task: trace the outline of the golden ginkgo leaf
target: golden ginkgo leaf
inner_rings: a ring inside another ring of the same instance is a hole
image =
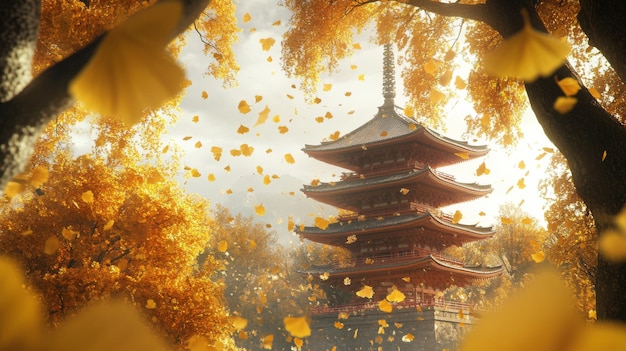
[[[286,154],[284,156],[285,161],[290,164],[294,164],[295,162],[294,158],[293,157],[290,153]]]
[[[570,45],[566,42],[545,33],[535,30],[532,26],[527,12],[523,10],[524,26],[520,31],[506,39],[490,53],[486,55],[484,60],[485,68],[488,72],[500,77],[512,77],[521,79],[525,81],[535,81],[539,76],[546,77],[552,74],[558,67],[562,65],[570,51]]]
[[[621,262],[626,261],[626,236],[618,231],[614,230],[608,230],[603,232],[599,239],[598,248],[601,255],[602,255],[610,261],[617,262]]]
[[[264,109],[259,113],[258,118],[254,125],[255,127],[259,125],[264,124],[267,120],[269,116],[270,110],[268,106],[266,105]]]
[[[581,86],[579,84],[577,80],[571,77],[567,77],[556,82],[566,96],[571,96],[575,95],[581,90]]]
[[[217,248],[219,252],[223,253],[227,251],[228,249],[228,242],[225,240],[220,240],[222,241],[218,242]]]
[[[307,321],[305,317],[285,317],[283,320],[285,328],[293,337],[299,338],[303,338],[311,335],[311,330]]]
[[[249,13],[245,13],[243,17],[243,23],[246,23],[250,21],[251,19],[251,15]]]
[[[385,299],[384,299],[380,301],[379,301],[378,305],[379,309],[380,310],[387,313],[391,313],[393,310],[393,305],[390,303]]]
[[[247,319],[240,316],[233,316],[231,322],[233,326],[234,326],[237,331],[242,330],[246,328],[248,324],[248,320]]]
[[[81,198],[85,203],[93,203],[94,201],[94,195],[92,191],[90,190],[89,190],[82,193]]]
[[[275,44],[275,39],[273,38],[263,38],[259,40],[262,46],[263,51],[269,51],[271,47]]]
[[[366,285],[358,291],[356,293],[357,296],[363,298],[367,298],[371,299],[373,297],[374,293],[373,288],[370,286]]]
[[[185,75],[183,70],[165,49],[182,14],[182,4],[178,1],[163,1],[133,15],[105,35],[89,62],[70,83],[69,91],[72,96],[83,103],[86,108],[101,114],[118,118],[130,125],[138,122],[146,110],[156,110],[167,100],[175,96],[184,87]]]
[[[390,302],[392,302],[399,303],[404,301],[405,299],[405,294],[404,294],[400,291],[396,289],[393,290],[393,291],[386,296],[386,300]]]
[[[479,166],[476,171],[477,176],[487,175],[490,174],[490,169],[487,168],[485,162],[482,162]]]
[[[542,251],[538,251],[538,252],[531,254],[531,258],[532,258],[534,262],[539,263],[543,262],[545,258],[545,253]]]
[[[331,222],[326,219],[321,217],[316,217],[315,220],[315,226],[322,230],[326,230],[330,223]]]
[[[574,97],[564,96],[559,96],[555,101],[553,105],[554,109],[561,114],[565,114],[572,110],[577,103],[578,99]]]
[[[456,210],[452,218],[452,223],[456,224],[457,223],[461,220],[463,216],[461,212],[458,210]]]
[[[245,114],[249,113],[251,110],[251,109],[249,105],[246,100],[241,100],[239,104],[238,105],[238,111],[239,109],[240,113]]]
[[[260,216],[263,216],[265,213],[265,209],[263,205],[264,204],[259,204],[254,206],[255,213]]]

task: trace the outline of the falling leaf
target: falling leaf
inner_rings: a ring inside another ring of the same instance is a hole
[[[269,175],[265,175],[263,179],[263,184],[267,186],[268,185],[271,183],[271,179]]]
[[[81,196],[82,200],[86,203],[93,203],[94,201],[94,195],[92,191],[90,190],[83,192]]]
[[[351,244],[357,241],[357,236],[354,234],[350,235],[349,235],[346,240],[346,244]]]
[[[44,246],[43,252],[48,255],[52,255],[53,254],[61,247],[61,243],[58,238],[54,235],[52,235],[45,241]]]
[[[468,160],[469,158],[469,154],[466,152],[459,152],[454,154],[456,155],[456,156],[464,160]]]
[[[216,178],[214,174],[215,173],[210,173],[207,177],[208,181],[213,182],[217,179]]]
[[[423,66],[424,71],[429,74],[434,75],[440,63],[438,61],[432,60],[428,60]]]
[[[63,228],[61,232],[61,234],[66,240],[71,241],[75,239],[79,234],[79,232],[77,231],[75,231],[69,228]]]
[[[353,64],[349,67],[353,70],[355,70],[359,67],[358,66]]]
[[[38,166],[31,170],[29,177],[29,181],[33,187],[38,188],[48,181],[49,175],[48,170],[42,166]]]
[[[393,311],[393,307],[391,303],[389,303],[386,299],[382,299],[384,300],[379,301],[378,306],[379,310],[384,311],[382,312],[390,313]]]
[[[533,220],[529,217],[524,217],[521,222],[523,223],[521,224],[528,225],[532,224]]]
[[[519,162],[517,167],[520,169],[525,169],[526,166],[524,161],[523,160]]]
[[[487,168],[485,162],[482,162],[479,166],[476,171],[477,176],[487,175],[490,174],[490,169]]]
[[[114,220],[109,220],[103,227],[103,231],[107,231],[111,229],[112,229],[113,226],[115,222]]]
[[[307,321],[305,317],[284,317],[283,321],[285,329],[294,337],[299,338],[303,338],[311,335],[311,330]]]
[[[262,346],[264,349],[271,350],[272,348],[273,341],[274,337],[272,334],[266,336],[261,340]]]
[[[451,82],[453,75],[453,74],[452,70],[447,70],[439,79],[439,84],[442,86],[446,86]]]
[[[459,223],[459,222],[462,218],[463,217],[461,212],[458,210],[456,210],[452,218],[452,223],[457,224],[455,223]]]
[[[358,291],[356,293],[357,296],[363,298],[367,298],[371,299],[373,297],[374,293],[373,288],[370,286],[366,285]]]
[[[437,90],[433,89],[430,91],[430,95],[429,97],[431,102],[435,104],[440,102],[441,101],[445,98],[445,95],[441,92]]]
[[[334,327],[337,329],[342,329],[344,328],[344,324],[342,322],[336,321],[334,323]]]
[[[281,24],[281,20],[278,20],[274,22],[273,21],[272,26],[279,26]]]
[[[534,262],[539,263],[540,263],[545,260],[545,255],[543,251],[541,251],[531,254],[531,258],[532,258]]]
[[[251,110],[250,106],[248,105],[247,101],[243,100],[241,100],[238,106],[238,109],[240,113],[245,114],[249,113]]]
[[[258,126],[259,125],[264,124],[269,116],[270,110],[268,106],[266,105],[264,109],[259,113],[258,118],[254,125],[254,127]]]
[[[360,81],[364,81],[365,77],[365,76],[364,74],[360,74],[358,77],[359,82]]]
[[[269,51],[271,47],[275,44],[275,39],[273,38],[265,38],[259,40],[262,46],[262,50],[265,51]]]
[[[343,281],[343,284],[347,286],[349,286],[351,283],[351,279],[349,277],[345,277]]]
[[[182,15],[182,4],[177,1],[160,2],[132,15],[125,21],[105,34],[97,46],[89,61],[69,84],[69,92],[76,100],[81,101],[86,108],[103,115],[116,117],[130,125],[136,124],[147,110],[152,111],[157,109],[167,100],[176,96],[185,85],[185,71],[165,49]]]
[[[524,189],[526,186],[524,180],[524,178],[520,178],[517,182],[517,187],[520,189]]]
[[[408,343],[408,342],[412,342],[414,339],[414,335],[410,333],[406,333],[402,338],[402,341]]]
[[[605,160],[607,155],[607,151],[605,150],[604,149],[603,154],[601,160],[602,161],[604,161]]]
[[[352,95],[352,94],[353,93],[348,91],[344,93],[344,96],[349,97]]]
[[[157,307],[156,302],[152,299],[147,299],[145,307],[148,309],[153,309]]]
[[[218,242],[217,248],[219,252],[223,253],[227,251],[228,247],[228,244],[226,240],[220,240],[222,241]]]
[[[598,249],[601,254],[608,260],[614,262],[621,262],[626,261],[626,237],[623,232],[611,229],[603,232],[600,236],[598,243]]]
[[[577,80],[571,77],[567,77],[556,82],[566,96],[573,96],[577,94],[581,89],[581,88]]]
[[[279,123],[280,121],[280,117],[279,115],[275,115],[272,119],[273,122],[275,123]]]
[[[289,130],[290,129],[286,126],[280,126],[279,125],[278,130],[280,134],[284,134],[288,132]]]
[[[524,10],[522,13],[524,21],[523,29],[502,42],[492,52],[485,56],[484,62],[486,70],[497,76],[504,77],[512,77],[521,79],[525,81],[533,81],[539,76],[546,77],[552,74],[558,67],[562,65],[570,51],[570,45],[566,42],[545,33],[535,30],[532,26],[527,12]]]
[[[181,140],[187,141],[193,138],[192,136],[186,136]]]
[[[408,117],[413,118],[415,113],[413,107],[409,105],[406,105],[404,109],[404,114]]]
[[[240,134],[244,134],[248,132],[249,132],[249,128],[243,125],[240,125],[238,129],[237,128],[237,133]]]
[[[459,90],[462,90],[466,88],[467,86],[467,82],[466,84],[465,80],[458,76],[455,79],[455,88]]]
[[[553,105],[554,109],[561,114],[565,114],[572,110],[577,103],[578,99],[573,97],[569,97],[559,96],[555,101]]]
[[[194,146],[196,148],[201,148],[203,146],[201,142],[199,141],[197,141]]]
[[[330,276],[328,272],[325,272],[321,274],[320,273],[319,278],[323,281],[329,280]]]
[[[323,91],[326,92],[330,91],[332,88],[332,84],[324,84],[323,87]]]
[[[237,331],[242,330],[246,328],[248,324],[248,320],[247,319],[240,316],[233,316],[231,322],[232,326],[233,325]]]
[[[263,216],[265,213],[265,209],[263,205],[261,204],[254,206],[255,213],[259,216]]]
[[[545,152],[540,154],[535,158],[536,161],[537,159],[537,161],[542,159],[542,158],[546,156],[546,153]]]
[[[501,217],[500,219],[502,224],[506,225],[510,225],[514,223],[512,219],[507,217]]]
[[[315,220],[315,226],[322,230],[326,230],[330,223],[329,221],[321,217],[316,217]]]
[[[405,299],[405,294],[404,294],[400,291],[396,289],[394,289],[391,293],[387,295],[385,299],[390,302],[395,303],[399,303],[404,301]]]
[[[293,157],[290,153],[288,153],[284,155],[284,158],[286,162],[290,164],[294,164],[295,162],[294,158]]]
[[[221,147],[214,146],[212,147],[211,148],[211,153],[212,153],[215,160],[218,161],[220,160],[222,154],[222,150],[223,151]]]
[[[241,154],[244,156],[248,157],[251,156],[254,151],[254,147],[252,147],[247,144],[244,144],[240,145]]]
[[[597,89],[592,87],[593,88],[589,88],[588,90],[591,96],[597,99],[600,99],[602,97],[600,93]]]
[[[261,102],[260,101],[264,98],[260,95],[255,95],[255,103]]]
[[[401,187],[400,192],[403,195],[407,195],[410,191],[410,190],[406,188],[402,188]]]
[[[251,15],[249,13],[245,13],[243,16],[243,23],[246,23],[250,21],[251,19]]]
[[[201,173],[195,168],[193,168],[190,172],[191,176],[195,178],[201,177]]]
[[[205,100],[208,99],[208,93],[206,91],[202,91],[201,96],[201,98]]]
[[[340,135],[340,131],[335,131],[334,133],[329,136],[329,139],[334,141],[338,139]]]

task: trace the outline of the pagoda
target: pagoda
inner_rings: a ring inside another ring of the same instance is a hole
[[[449,138],[401,114],[394,103],[395,87],[393,54],[390,45],[385,45],[384,55],[383,88],[384,103],[373,118],[361,126],[337,139],[316,145],[306,145],[302,150],[312,158],[346,169],[339,181],[306,185],[302,190],[308,197],[344,210],[337,220],[324,228],[313,226],[302,227],[297,230],[300,237],[314,242],[346,248],[353,254],[350,264],[310,267],[306,272],[321,285],[347,292],[342,299],[335,299],[334,305],[315,308],[313,314],[378,310],[377,303],[394,290],[400,290],[406,298],[397,307],[415,306],[419,309],[426,307],[449,306],[453,302],[444,302],[441,292],[451,286],[463,286],[502,274],[502,267],[468,266],[441,253],[445,248],[492,237],[494,232],[491,227],[462,224],[453,216],[444,212],[439,208],[480,198],[492,191],[491,186],[457,181],[454,176],[437,170],[442,167],[485,156],[489,151],[487,147]],[[356,292],[367,285],[375,292],[370,301],[357,296]]]

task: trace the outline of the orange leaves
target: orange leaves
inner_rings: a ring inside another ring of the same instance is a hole
[[[365,285],[360,290],[356,292],[356,294],[358,297],[371,299],[373,297],[374,293],[373,289],[371,286]]]
[[[286,332],[287,331],[294,337],[298,338],[302,338],[307,337],[311,335],[311,330],[307,321],[305,317],[284,317],[283,321]]]
[[[291,154],[292,153],[288,153],[284,155],[284,160],[289,164],[294,164],[295,162],[295,160]]]
[[[502,77],[512,77],[521,79],[525,81],[534,81],[538,76],[546,77],[556,70],[564,61],[570,50],[569,44],[547,34],[535,30],[531,25],[528,13],[524,10],[522,13],[524,20],[524,27],[520,31],[504,41],[494,50],[485,57],[485,69],[495,75]]]
[[[479,166],[476,171],[477,176],[487,175],[490,174],[490,169],[487,168],[485,162],[482,162]]]
[[[228,242],[226,240],[222,240],[218,243],[217,247],[218,251],[222,253],[225,253],[228,249]]]
[[[215,161],[219,161],[220,160],[222,155],[222,151],[223,151],[221,147],[220,147],[215,146],[211,147],[211,153],[212,153],[215,160]]]
[[[324,84],[323,87],[323,91],[326,92],[330,91],[332,88],[332,84]]]
[[[250,129],[247,127],[243,125],[240,125],[238,129],[237,128],[237,133],[240,134],[244,134],[248,133]]]
[[[462,218],[463,217],[461,212],[458,210],[456,210],[452,218],[452,223],[455,224],[459,223],[459,222]]]
[[[162,2],[154,5],[133,15],[121,24],[106,34],[89,62],[70,83],[69,91],[74,98],[80,101],[89,109],[103,115],[113,116],[131,125],[137,123],[146,110],[154,110],[160,107],[163,102],[175,96],[183,88],[185,79],[184,71],[169,54],[165,49],[182,14],[182,5],[178,2]]]
[[[315,220],[315,226],[322,230],[326,230],[330,223],[330,221],[321,217],[316,217]]]
[[[390,302],[395,303],[399,303],[404,301],[405,299],[405,294],[396,289],[393,289],[392,292],[387,295],[385,299]]]
[[[85,203],[93,203],[94,201],[94,195],[92,191],[90,190],[89,190],[82,193],[81,198]]]
[[[246,23],[250,21],[252,17],[251,16],[249,13],[245,13],[243,16],[243,23]]]
[[[157,307],[156,302],[152,299],[147,299],[145,307],[148,309],[153,309]]]
[[[240,113],[245,114],[249,113],[251,110],[250,106],[248,104],[245,100],[241,100],[238,106],[238,109]]]
[[[263,216],[264,215],[266,211],[264,206],[262,205],[264,204],[259,204],[254,206],[255,213],[259,216]]]
[[[271,38],[264,38],[259,40],[261,44],[263,52],[264,51],[269,51],[271,48],[275,43],[275,39]]]
[[[268,106],[266,105],[264,109],[259,113],[258,118],[254,125],[255,127],[259,125],[264,124],[267,120],[269,116],[270,110]]]

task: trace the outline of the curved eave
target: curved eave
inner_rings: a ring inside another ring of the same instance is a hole
[[[496,232],[490,227],[480,227],[473,225],[459,224],[441,220],[429,212],[424,213],[412,214],[390,217],[381,220],[375,219],[359,221],[355,221],[348,223],[332,223],[324,230],[314,226],[301,228],[296,228],[295,232],[303,238],[316,242],[329,244],[331,243],[342,244],[346,241],[346,237],[350,235],[367,236],[390,232],[391,231],[412,228],[418,229],[421,226],[436,230],[447,235],[460,235],[472,240],[486,239],[492,237]]]
[[[356,191],[365,191],[378,188],[382,186],[399,186],[411,181],[424,179],[423,185],[434,185],[440,188],[447,189],[454,191],[460,191],[467,195],[479,197],[491,193],[493,190],[490,185],[481,185],[477,183],[461,183],[442,176],[431,168],[427,167],[420,170],[415,170],[404,173],[382,176],[371,178],[355,179],[330,183],[325,182],[315,186],[309,185],[304,185],[303,191],[307,196],[314,197],[318,194],[323,196],[325,194],[339,195]]]
[[[385,146],[388,144],[409,141],[426,144],[438,149],[455,153],[465,153],[471,158],[483,156],[489,152],[489,148],[485,145],[471,145],[466,141],[449,138],[429,128],[424,127],[417,122],[396,112],[394,108],[381,106],[377,115],[363,125],[333,141],[322,142],[318,145],[306,144],[302,151],[317,159],[325,159],[329,156],[336,154],[343,154],[356,151],[362,152],[363,148],[372,149]],[[381,136],[384,132],[385,136]]]
[[[366,273],[370,274],[379,273],[385,273],[391,275],[398,273],[403,273],[426,268],[431,268],[437,271],[457,274],[468,278],[481,279],[494,277],[500,275],[503,271],[503,266],[491,267],[480,267],[480,268],[456,265],[447,263],[440,259],[436,258],[431,255],[414,260],[390,263],[386,264],[373,264],[365,266],[359,266],[343,268],[331,268],[321,267],[318,269],[311,269],[301,272],[314,275],[321,274],[328,274],[328,278],[338,278],[342,279],[349,276],[361,273]]]

